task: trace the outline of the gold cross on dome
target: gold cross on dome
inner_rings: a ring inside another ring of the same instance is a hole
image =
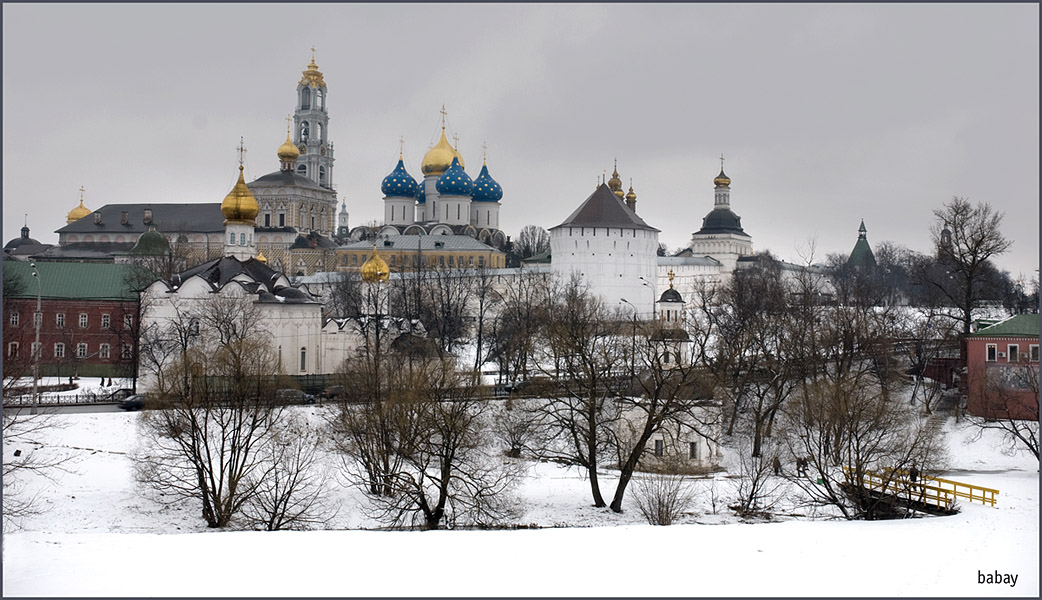
[[[673,289],[673,283],[675,274],[674,273],[673,269],[671,268],[669,272],[667,273],[669,281],[670,289]]]
[[[724,163],[724,157],[723,152],[720,156],[721,167],[721,171],[723,171]]]
[[[403,159],[404,138],[403,136],[400,136],[399,142],[400,144],[400,159]]]
[[[459,139],[459,138],[458,134],[453,134],[454,144],[455,149],[458,151]]]
[[[246,151],[244,144],[244,139],[241,135],[240,140],[240,145],[237,149],[239,154],[239,159],[240,167],[242,167],[244,163],[244,155]]]
[[[487,158],[487,141],[484,141],[482,146],[483,154],[483,163],[485,163]]]
[[[442,116],[442,126],[443,130],[445,129],[446,117],[447,114],[444,103],[441,108],[440,112]]]
[[[81,197],[80,199],[82,204],[84,197],[85,187],[81,185],[80,190],[79,190],[81,193]]]

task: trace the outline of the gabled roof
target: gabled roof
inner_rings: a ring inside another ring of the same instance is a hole
[[[77,300],[114,300],[119,301],[136,300],[136,295],[128,282],[132,280],[134,265],[122,264],[55,262],[37,262],[36,267],[39,274],[39,290],[41,298]],[[20,282],[20,289],[12,297],[36,299],[37,295],[37,285],[29,262],[7,260],[3,262],[3,277],[16,277]]]
[[[1010,318],[988,327],[984,328],[967,337],[1007,337],[1011,336],[1024,337],[1039,338],[1040,331],[1039,326],[1039,314],[1022,314]]]
[[[602,183],[565,221],[551,230],[566,226],[575,227],[617,227],[655,231],[661,231],[649,225],[635,213],[625,206],[622,200],[617,197],[606,184]]]
[[[220,209],[220,203],[183,203],[179,204],[157,203],[134,203],[132,204],[109,204],[80,219],[57,230],[58,234],[79,233],[130,233],[139,235],[149,230],[149,225],[144,222],[144,211],[149,208],[152,212],[152,223],[160,232],[194,232],[199,233],[224,232],[224,217]],[[123,211],[128,212],[128,221],[126,225],[120,224]],[[93,213],[101,213],[101,223],[95,224]]]

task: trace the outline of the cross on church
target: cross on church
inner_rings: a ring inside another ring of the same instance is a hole
[[[483,163],[487,162],[486,161],[487,155],[487,141],[483,141],[482,149],[483,151]]]
[[[237,149],[239,154],[239,159],[240,167],[242,167],[244,163],[244,155],[246,151],[244,144],[244,139],[241,135],[240,140],[240,145]]]
[[[83,202],[85,187],[81,185],[80,189],[81,195],[81,203]]]
[[[400,141],[400,159],[403,159],[404,138],[403,136],[400,136],[399,143]]]
[[[721,166],[721,171],[723,171],[724,165],[724,157],[723,152],[720,156]]]
[[[447,114],[444,103],[441,108],[440,112],[442,116],[442,126],[443,130],[445,129],[446,117]]]

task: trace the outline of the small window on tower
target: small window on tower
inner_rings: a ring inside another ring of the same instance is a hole
[[[301,108],[305,110],[310,109],[311,105],[311,91],[309,87],[304,87],[301,91]]]
[[[305,164],[301,164],[297,166],[297,172],[298,174],[303,176],[307,176],[307,168]]]

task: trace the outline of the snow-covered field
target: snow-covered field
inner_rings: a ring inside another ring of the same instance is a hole
[[[58,474],[55,482],[33,481],[43,513],[24,519],[17,531],[5,531],[3,541],[3,595],[8,596],[889,596],[1039,596],[1039,466],[1033,457],[1002,455],[993,436],[969,444],[970,429],[948,421],[953,479],[1001,490],[997,508],[963,502],[959,515],[879,522],[850,522],[786,515],[771,523],[741,523],[723,507],[732,488],[726,474],[697,482],[698,502],[680,524],[662,528],[645,525],[634,508],[620,515],[591,507],[588,484],[574,469],[534,462],[516,495],[523,514],[517,522],[543,529],[480,531],[393,532],[358,529],[376,526],[360,510],[361,496],[352,489],[340,489],[336,530],[305,532],[207,531],[195,506],[164,507],[134,483],[127,454],[134,451],[138,413],[95,413],[52,417],[62,423],[42,451],[68,454],[70,471]],[[982,575],[1015,574],[1016,585],[978,583]],[[710,489],[719,497],[717,514],[712,513]],[[615,488],[610,472],[606,472],[605,490]],[[299,409],[314,414],[321,406]],[[4,447],[5,461],[15,448]]]

